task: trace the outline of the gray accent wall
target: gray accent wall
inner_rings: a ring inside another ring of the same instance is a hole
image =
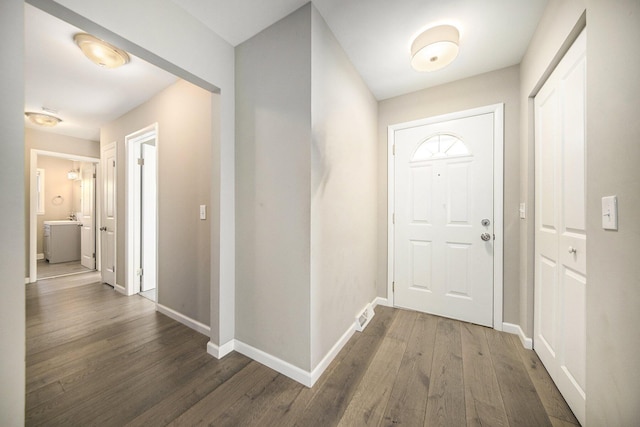
[[[607,2],[587,0],[587,267],[587,361],[587,426],[627,426],[638,425],[640,418],[640,335],[638,328],[640,321],[640,206],[640,82],[638,71],[640,67],[640,2],[633,0]],[[601,196],[618,195],[618,231],[606,231],[601,228]]]
[[[157,271],[158,287],[158,303],[206,325],[210,325],[210,254],[211,218],[199,220],[199,204],[211,208],[212,152],[212,97],[217,96],[188,82],[180,80],[140,106],[101,128],[101,145],[117,142],[117,246],[116,283],[122,286],[126,284],[125,232],[126,158],[125,137],[153,124],[158,123],[157,147],[158,199]]]
[[[311,369],[315,368],[349,327],[353,326],[356,317],[376,296],[376,247],[377,241],[376,218],[377,196],[376,177],[377,171],[377,101],[353,66],[319,12],[312,6],[312,84],[311,203]]]
[[[503,322],[519,323],[519,282],[518,278],[519,244],[519,150],[519,66],[507,68],[487,73],[428,89],[380,101],[378,119],[378,171],[377,180],[379,201],[377,210],[378,224],[377,266],[378,294],[386,297],[387,293],[388,235],[387,237],[388,217],[387,213],[388,159],[388,126],[415,120],[504,102],[504,221]]]
[[[236,339],[305,370],[309,370],[310,336],[310,196],[311,180],[310,171],[312,135],[311,127],[311,12],[307,5],[236,47]]]
[[[377,103],[349,61],[319,13],[310,3],[236,48],[236,121],[237,271],[236,336],[238,340],[306,371],[313,370],[346,331],[353,327],[356,315],[375,298],[376,117]]]
[[[0,4],[0,55],[3,59],[0,63],[0,91],[2,98],[0,105],[0,185],[2,189],[2,200],[0,204],[0,291],[0,350],[2,361],[0,365],[0,425],[19,426],[24,424],[25,416],[25,299],[24,276],[25,255],[24,172],[24,69],[22,60],[24,47],[23,35],[24,27],[24,3],[20,0],[3,0]]]

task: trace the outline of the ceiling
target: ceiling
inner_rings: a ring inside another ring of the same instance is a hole
[[[314,4],[377,99],[384,99],[514,65],[520,62],[548,0],[313,0]],[[136,57],[127,66],[114,70],[100,69],[83,56],[73,42],[72,36],[80,30],[27,4],[25,8],[26,86],[25,91],[26,111],[40,111],[43,106],[55,110],[64,121],[50,131],[97,141],[100,127],[139,105],[175,81],[176,77]],[[232,45],[236,46],[305,4],[309,0],[172,0]],[[442,23],[455,24],[460,30],[460,51],[457,59],[444,69],[431,73],[418,73],[410,67],[409,50],[412,39],[427,27]]]
[[[381,100],[520,63],[548,0],[312,0],[317,8],[376,98]],[[308,0],[173,0],[231,44],[236,46],[308,2]],[[442,23],[454,24],[461,31],[459,56],[451,65],[433,73],[418,73],[411,68],[409,55],[410,45],[414,37],[427,27]]]
[[[98,140],[100,126],[110,122],[144,102],[160,91],[176,81],[176,77],[132,55],[130,63],[117,69],[105,69],[96,65],[84,56],[73,40],[73,35],[83,31],[26,3],[25,8],[25,111],[42,112],[42,106],[56,111],[55,115],[64,121],[53,128],[44,128],[33,124],[25,117],[25,126],[84,139]]]

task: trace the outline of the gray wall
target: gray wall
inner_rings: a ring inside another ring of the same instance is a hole
[[[8,426],[24,425],[25,395],[25,295],[24,278],[25,230],[24,207],[24,136],[23,127],[24,85],[23,52],[24,6],[22,0],[5,0],[0,3],[0,57],[6,58],[0,62],[0,91],[2,98],[0,105],[0,183],[3,193],[0,210],[0,294],[0,352],[2,359],[0,366],[0,424]]]
[[[349,61],[319,13],[310,3],[236,48],[237,124],[236,182],[237,186],[237,273],[236,335],[237,339],[307,371],[312,370],[353,324],[356,316],[376,295],[375,279],[376,133],[377,103]]]
[[[640,243],[640,123],[638,117],[640,93],[640,80],[637,73],[640,68],[640,2],[633,0],[607,2],[587,0],[587,178],[587,263],[588,267],[587,298],[587,422],[589,426],[637,426],[640,419],[640,334],[637,329],[640,322],[640,265],[638,254]],[[604,231],[601,226],[601,196],[618,195],[619,231]]]
[[[125,287],[125,254],[126,237],[125,232],[125,181],[126,159],[125,136],[158,122],[157,154],[158,160],[158,303],[198,321],[206,325],[210,325],[210,251],[211,219],[199,220],[199,204],[211,205],[212,131],[212,96],[218,96],[181,80],[159,93],[150,100],[121,117],[101,128],[101,145],[117,142],[117,272],[116,283]]]
[[[34,149],[58,153],[72,154],[80,156],[100,158],[100,145],[99,141],[94,141],[72,137],[30,128],[24,128],[24,204],[25,208],[24,212],[25,230],[25,277],[29,277],[29,268],[30,256],[29,252],[30,224],[30,177],[31,171],[30,164],[31,150]],[[40,221],[42,217],[38,215],[38,240],[42,234]],[[41,248],[40,242],[37,247]]]
[[[236,54],[236,339],[309,371],[310,338],[309,334],[310,226],[311,90],[311,6],[307,5],[237,47]]]
[[[311,369],[315,368],[347,329],[352,326],[356,315],[376,297],[376,219],[377,189],[376,184],[377,162],[377,102],[352,65],[318,11],[312,6],[312,120],[311,179]]]
[[[519,243],[519,138],[519,66],[514,66],[401,96],[384,100],[379,103],[378,125],[378,239],[377,273],[378,295],[387,296],[387,223],[387,167],[388,163],[387,148],[387,127],[391,125],[462,110],[504,102],[504,249],[504,261],[503,322],[519,323],[518,251]]]

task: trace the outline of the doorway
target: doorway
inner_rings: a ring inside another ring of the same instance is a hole
[[[503,118],[503,105],[500,104],[396,125],[389,128],[389,237],[389,294],[392,305],[502,329],[502,268]]]
[[[30,197],[29,282],[34,282],[39,279],[66,276],[95,270],[100,267],[96,263],[96,210],[97,200],[95,192],[97,177],[96,165],[99,159],[71,154],[32,149],[30,155]]]
[[[125,144],[127,152],[126,184],[127,190],[126,222],[127,238],[126,252],[127,278],[126,291],[129,296],[136,293],[157,302],[157,157],[158,125],[154,124],[125,137]]]

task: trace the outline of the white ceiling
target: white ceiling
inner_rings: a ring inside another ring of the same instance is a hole
[[[380,100],[517,64],[519,64],[548,0],[312,0],[374,95]],[[25,14],[26,72],[25,111],[40,111],[43,106],[56,110],[64,121],[50,131],[97,141],[100,127],[139,105],[175,81],[176,77],[135,57],[127,66],[114,70],[101,69],[83,56],[73,42],[72,36],[80,30],[26,4]],[[308,0],[172,0],[235,47],[305,4]],[[425,28],[440,23],[455,24],[461,31],[459,56],[451,65],[433,73],[419,73],[410,68],[409,49],[412,38]]]
[[[73,41],[73,35],[82,31],[30,5],[25,5],[25,111],[42,112],[42,107],[54,109],[63,122],[53,128],[45,128],[34,125],[25,117],[25,126],[89,140],[98,140],[100,126],[110,122],[151,98],[151,97],[177,80],[174,76],[132,55],[130,64],[117,69],[103,69],[87,59]]]
[[[520,62],[548,0],[313,0],[314,4],[375,96],[380,100],[521,63]],[[231,44],[236,46],[305,4],[308,0],[173,0]],[[410,68],[409,53],[411,40],[424,29],[439,23],[455,24],[461,32],[459,57],[449,66],[433,73],[419,73]]]

